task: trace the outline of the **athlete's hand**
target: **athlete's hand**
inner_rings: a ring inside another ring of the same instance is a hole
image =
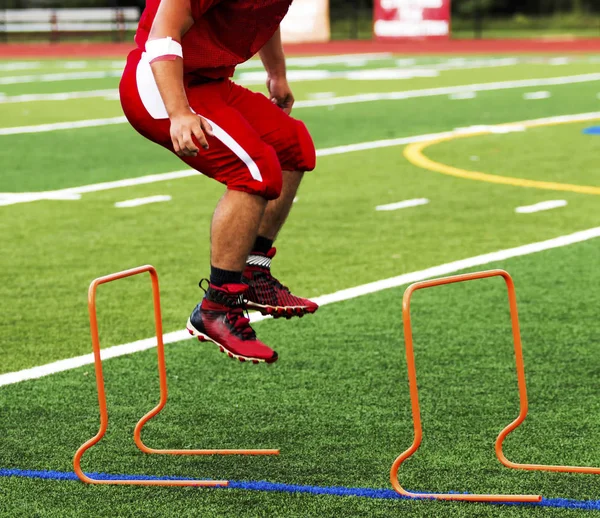
[[[283,109],[286,114],[290,114],[294,101],[294,97],[288,83],[287,78],[279,78],[269,77],[266,83],[271,102]]]
[[[202,117],[191,112],[186,112],[181,114],[171,117],[170,135],[172,140],[173,147],[178,156],[182,157],[197,156],[199,149],[193,139],[193,136],[204,150],[209,148],[205,134],[213,137],[212,126]]]

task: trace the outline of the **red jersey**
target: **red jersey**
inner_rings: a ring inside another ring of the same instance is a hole
[[[184,74],[188,80],[196,76],[203,76],[213,78],[229,77],[233,75],[235,66],[248,60],[260,50],[276,31],[288,10],[292,0],[190,0],[194,24],[184,36],[182,42],[184,66]],[[143,50],[161,0],[147,0],[145,9],[142,15],[135,38],[137,46]]]

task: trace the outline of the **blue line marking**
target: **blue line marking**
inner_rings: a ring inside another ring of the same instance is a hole
[[[237,489],[266,492],[305,493],[317,495],[348,496],[376,499],[410,500],[398,494],[393,489],[352,488],[337,486],[331,486],[327,487],[278,483],[263,481],[230,481],[228,487],[210,489]],[[600,500],[589,500],[585,501],[559,498],[544,498],[540,503],[492,503],[496,505],[522,505],[544,507],[589,510],[600,510]],[[69,472],[38,470],[4,469],[0,468],[0,477],[15,477],[52,480],[75,481],[79,480],[75,472]],[[189,478],[170,476],[124,475],[102,473],[87,473],[90,477],[102,480],[114,480],[118,479],[133,480],[189,480]]]
[[[600,126],[594,126],[584,129],[583,132],[584,134],[593,135],[600,135]]]

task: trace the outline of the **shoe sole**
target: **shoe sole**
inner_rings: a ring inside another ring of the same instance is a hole
[[[237,359],[241,362],[251,362],[254,364],[262,363],[271,364],[277,361],[278,357],[275,352],[275,358],[267,359],[251,357],[238,354],[231,351],[224,345],[218,342],[206,334],[200,332],[194,327],[189,319],[188,320],[186,327],[189,334],[196,337],[201,342],[211,342],[218,346],[220,351],[227,354],[231,359]]]
[[[269,315],[276,319],[279,318],[283,318],[290,319],[295,316],[301,318],[306,314],[314,314],[318,308],[318,306],[314,308],[310,308],[306,306],[278,306],[262,305],[246,300],[244,301],[248,310],[255,310],[259,312],[263,315]]]

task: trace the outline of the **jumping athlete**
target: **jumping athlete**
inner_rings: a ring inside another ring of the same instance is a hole
[[[315,168],[315,148],[305,125],[289,115],[294,99],[286,78],[286,68],[279,26],[292,0],[148,0],[135,37],[137,48],[130,53],[120,86],[120,95],[124,112],[131,125],[143,136],[175,153],[191,167],[226,185],[227,189],[214,211],[211,229],[211,274],[203,300],[194,309],[187,323],[188,331],[201,340],[215,342],[221,350],[240,360],[271,363],[277,360],[277,353],[257,339],[244,312],[248,308],[277,317],[300,316],[317,311],[317,303],[296,296],[271,275],[270,266],[275,253],[273,242],[286,219],[304,172]],[[258,52],[266,71],[269,97],[249,91],[231,81],[235,66],[248,60]]]

